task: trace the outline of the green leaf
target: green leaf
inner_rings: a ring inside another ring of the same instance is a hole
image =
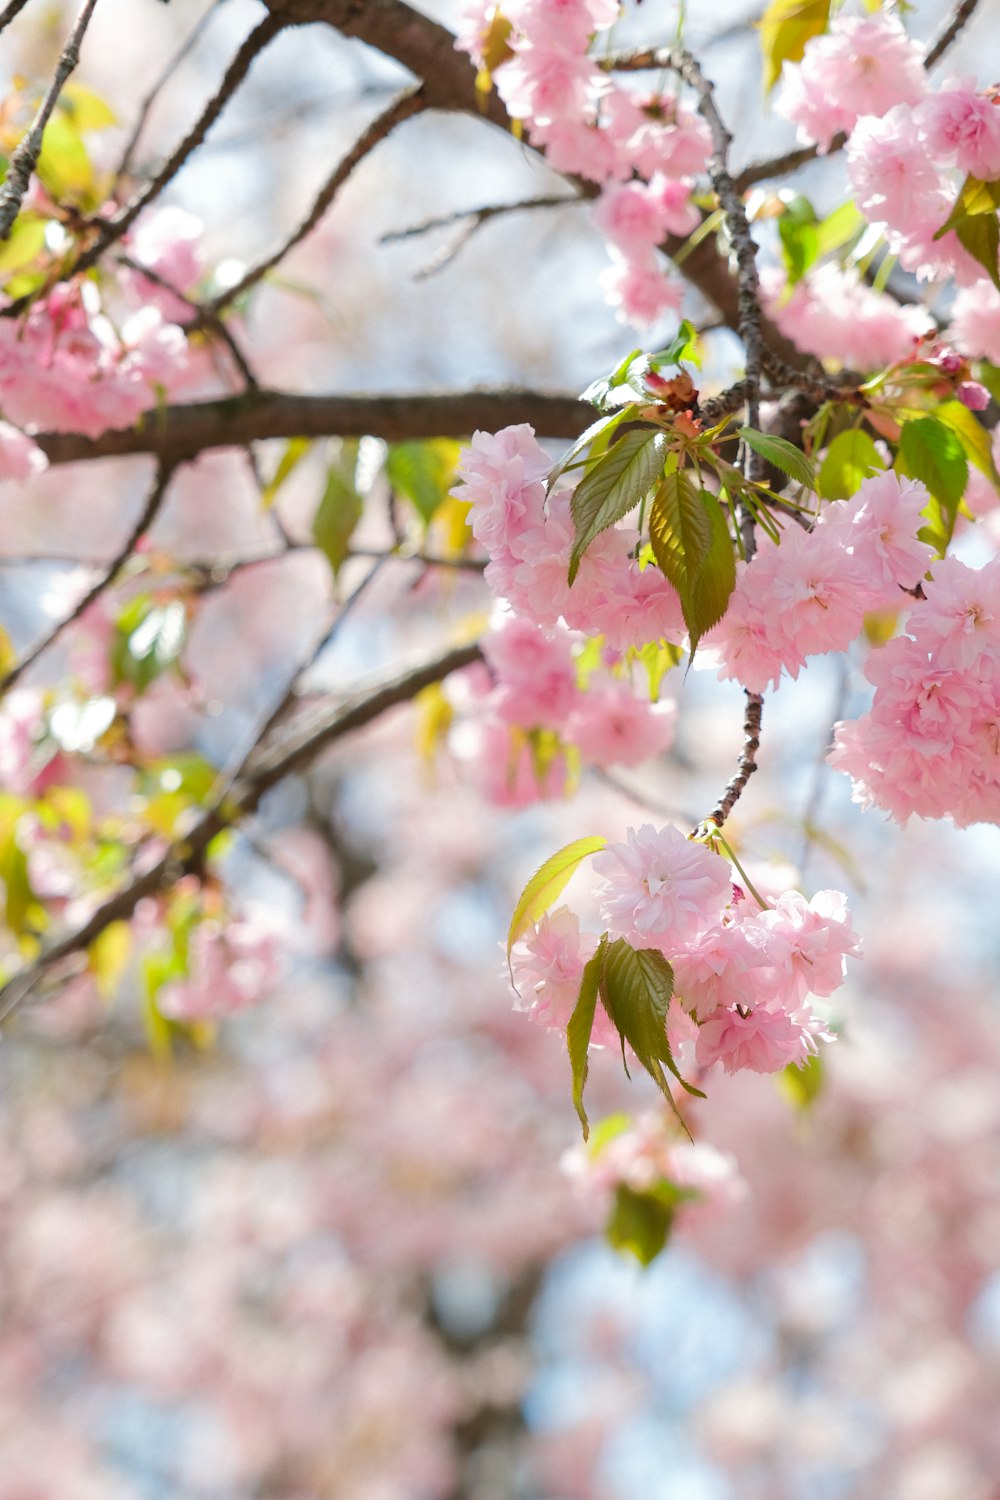
[[[575,870],[583,860],[606,846],[606,839],[599,837],[587,837],[572,842],[555,853],[539,868],[527,883],[514,909],[508,934],[507,949],[508,964],[513,946],[529,925],[545,913],[562,892]]]
[[[682,660],[684,653],[682,648],[664,641],[652,641],[639,648],[630,648],[628,655],[629,661],[639,661],[645,666],[649,684],[650,701],[654,703],[659,701],[660,690],[664,676]]]
[[[965,180],[947,219],[934,235],[936,241],[953,229],[964,248],[984,268],[996,287],[1000,291],[1000,270],[997,265],[1000,251],[1000,225],[997,218],[997,211],[1000,206],[1000,181],[983,181],[970,175]]]
[[[314,542],[327,558],[335,579],[348,555],[350,541],[363,512],[363,502],[345,471],[347,466],[342,459],[330,466],[324,491],[313,520],[312,535]]]
[[[853,200],[848,200],[820,221],[817,227],[817,258],[821,258],[849,244],[863,231],[867,222]]]
[[[607,934],[603,934],[594,954],[584,967],[578,999],[568,1023],[566,1035],[573,1080],[573,1103],[581,1123],[584,1140],[589,1138],[589,1124],[583,1102],[583,1093],[588,1073],[588,1054],[598,995],[600,977],[607,945]]]
[[[973,464],[995,485],[1000,486],[1000,476],[993,458],[990,434],[972,411],[960,401],[956,399],[944,402],[934,408],[934,417],[942,422],[956,434],[969,461]]]
[[[50,118],[45,128],[43,143],[36,170],[40,180],[57,201],[70,200],[75,203],[90,202],[94,185],[94,176],[90,157],[77,125],[65,111],[57,110]]]
[[[830,0],[770,0],[759,23],[763,56],[765,92],[770,92],[780,75],[783,61],[800,61],[809,39],[826,31],[830,10]]]
[[[425,441],[411,441],[390,445],[385,463],[386,474],[391,486],[411,501],[425,523],[429,523],[454,486],[456,467],[462,446],[452,439],[438,438]]]
[[[0,276],[5,276],[32,264],[44,249],[46,228],[46,221],[36,214],[29,212],[19,215],[6,242],[0,245]]]
[[[816,259],[819,253],[819,238],[816,213],[811,203],[802,195],[796,194],[786,203],[778,224],[783,256],[789,285],[797,283]]]
[[[849,498],[855,494],[864,480],[874,474],[883,471],[885,466],[873,439],[859,427],[839,433],[829,445],[818,474],[817,492],[824,499]]]
[[[687,470],[668,474],[657,489],[649,517],[650,543],[658,566],[678,592],[690,638],[692,656],[702,635],[724,616],[735,582],[735,553],[725,516],[716,498],[707,491],[696,489]]]
[[[638,1060],[654,1080],[676,1113],[676,1108],[661,1063],[665,1064],[687,1091],[699,1097],[705,1096],[681,1078],[673,1059],[666,1034],[666,1019],[674,982],[672,966],[661,952],[655,949],[635,950],[625,939],[618,939],[607,948],[600,977],[599,992],[604,1008],[621,1039],[623,1056],[625,1043],[629,1044]]]
[[[748,427],[741,427],[738,434],[750,448],[804,487],[814,490],[817,484],[813,466],[800,449],[786,439]]]
[[[590,383],[582,393],[580,399],[590,403],[604,410],[611,400],[612,392],[621,386],[626,384],[630,368],[634,361],[642,356],[642,350],[634,349],[626,356],[609,376],[600,378]]]
[[[118,118],[105,100],[92,90],[74,80],[65,85],[59,98],[59,108],[69,114],[79,130],[84,131],[100,130],[118,124]]]
[[[287,479],[310,450],[312,446],[312,440],[298,437],[289,440],[286,444],[272,479],[263,489],[261,495],[261,502],[264,509],[268,510],[273,504],[279,491]]]
[[[822,1091],[824,1080],[824,1072],[822,1059],[817,1053],[811,1056],[800,1066],[791,1063],[776,1075],[776,1081],[780,1092],[795,1109],[805,1111],[813,1105]]]
[[[633,416],[637,409],[634,403],[610,413],[601,416],[585,430],[550,472],[546,487],[550,491],[556,479],[573,466],[582,453],[597,439],[601,437],[608,438],[622,421]]]
[[[615,1250],[631,1252],[643,1266],[648,1266],[665,1247],[671,1230],[675,1213],[675,1205],[653,1193],[639,1192],[623,1182],[616,1185],[614,1202],[605,1230],[606,1239]]]
[[[950,428],[933,417],[923,417],[904,423],[895,467],[897,471],[924,483],[937,507],[924,508],[935,534],[933,544],[941,551],[942,536],[946,547],[952,534],[959,504],[968,482],[968,461],[959,438]]]
[[[626,433],[585,475],[572,495],[571,508],[576,534],[571,554],[568,580],[571,585],[577,574],[582,556],[595,537],[631,511],[647,494],[662,472],[666,454],[665,434],[644,429]]]
[[[125,920],[111,922],[94,940],[87,949],[89,971],[94,977],[95,985],[101,998],[107,1003],[113,998],[128,962],[132,944],[130,924]]]

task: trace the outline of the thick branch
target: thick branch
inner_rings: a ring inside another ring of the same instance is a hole
[[[235,397],[150,412],[131,429],[109,431],[94,439],[80,434],[43,434],[36,439],[53,464],[149,453],[174,466],[212,448],[238,447],[269,438],[375,435],[389,441],[466,435],[478,428],[494,431],[503,426],[527,422],[543,437],[575,438],[594,420],[593,407],[572,397],[511,390],[428,395],[308,396],[255,389]]]
[[[209,807],[184,837],[176,839],[154,865],[100,905],[84,923],[46,948],[30,968],[0,989],[0,1021],[26,999],[54,966],[84,950],[114,922],[131,918],[140,901],[172,884],[187,869],[197,868],[211,842],[222,831],[252,814],[267,791],[286,777],[305,769],[325,750],[346,735],[373,722],[393,707],[410,701],[425,688],[480,659],[480,646],[472,644],[454,649],[371,688],[343,704],[305,713],[271,744],[263,746],[248,758],[245,775],[234,785],[221,805]]]

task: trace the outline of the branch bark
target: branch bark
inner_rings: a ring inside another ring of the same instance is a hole
[[[212,448],[239,447],[268,438],[374,435],[390,441],[471,434],[477,427],[494,431],[503,426],[525,422],[532,424],[541,437],[574,439],[594,420],[594,408],[574,397],[510,390],[413,395],[310,396],[256,389],[233,397],[149,412],[132,429],[108,431],[96,438],[66,433],[42,434],[36,439],[53,465],[149,453],[174,466]]]

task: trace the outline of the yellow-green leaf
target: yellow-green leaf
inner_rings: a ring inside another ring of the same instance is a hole
[[[770,92],[780,75],[784,61],[800,61],[809,40],[825,31],[829,20],[830,0],[771,0],[759,23],[763,59],[765,92]]]
[[[562,892],[577,867],[588,857],[606,847],[606,839],[599,837],[587,837],[574,841],[553,854],[535,873],[527,883],[514,909],[508,934],[507,949],[508,963],[513,945],[532,923],[545,913]]]

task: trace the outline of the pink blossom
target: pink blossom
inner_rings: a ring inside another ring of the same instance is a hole
[[[719,919],[732,894],[731,875],[728,863],[710,850],[685,838],[677,829],[669,826],[659,830],[648,824],[627,831],[627,843],[610,845],[593,860],[593,870],[607,882],[601,913],[612,932],[637,946],[660,946],[669,952],[696,939],[699,934]]]
[[[159,1005],[164,1014],[175,1019],[189,1021],[221,1017],[260,1003],[276,980],[278,969],[278,945],[275,931],[255,915],[222,923],[210,918],[200,922],[190,937],[189,978],[165,984],[159,996]]]
[[[511,617],[483,640],[484,655],[497,676],[497,690],[493,701],[495,710],[506,722],[532,728],[537,726],[560,728],[575,707],[579,696],[570,635],[564,629],[555,633],[545,631],[528,619]]]
[[[591,684],[587,692],[578,696],[576,706],[565,727],[566,738],[577,746],[585,761],[604,767],[614,765],[633,767],[664,753],[673,741],[676,704],[664,701],[653,705],[637,697],[626,682],[613,680],[603,685]]]
[[[774,268],[764,268],[762,283],[767,311],[779,328],[805,352],[858,370],[878,369],[911,355],[918,340],[933,329],[935,323],[926,310],[913,304],[904,306],[867,286],[855,271],[843,270],[831,261],[813,268],[787,295],[784,276]]]
[[[800,1065],[817,1052],[816,1039],[831,1040],[819,1021],[807,1010],[790,1013],[778,1007],[759,1005],[745,1014],[735,1009],[717,1010],[700,1025],[696,1050],[698,1066],[705,1068],[721,1062],[726,1073],[731,1074],[745,1069],[760,1073],[774,1073],[793,1063]]]
[[[957,349],[969,357],[985,357],[996,363],[1000,363],[1000,294],[990,281],[984,279],[972,285],[959,290],[952,305],[950,317],[949,337]]]
[[[0,421],[0,481],[24,481],[44,471],[48,466],[47,456],[36,443],[17,428],[4,421]]]
[[[916,535],[925,522],[922,512],[930,497],[923,483],[899,476],[892,470],[865,479],[853,499],[823,508],[817,529],[831,528],[845,547],[849,547],[865,571],[865,585],[874,605],[880,594],[887,605],[893,602],[895,589],[914,589],[934,560],[934,550]]]
[[[519,996],[516,1008],[530,1010],[533,1018],[550,1027],[565,1029],[577,1002],[584,968],[596,949],[597,939],[593,933],[581,933],[577,916],[563,905],[540,919],[533,933],[517,944],[512,955],[512,967]],[[616,1036],[602,1007],[598,1007],[594,1022],[598,1032],[594,1042],[609,1042]]]
[[[493,557],[500,557],[508,550],[514,538],[526,525],[541,520],[544,501],[544,488],[541,482],[549,472],[551,462],[535,440],[533,430],[527,423],[506,428],[495,435],[478,430],[460,456],[458,471],[464,482],[453,491],[457,498],[472,503],[470,522],[475,537]]]
[[[871,115],[858,122],[847,146],[848,174],[859,206],[869,220],[886,224],[900,235],[937,230],[947,217],[949,206],[949,185],[928,156],[914,120],[913,112],[904,105],[899,105],[880,118]]]
[[[780,966],[788,975],[789,985],[781,991],[799,1004],[809,992],[818,996],[830,996],[843,984],[846,957],[860,955],[860,940],[853,931],[844,893],[825,889],[816,893],[809,902],[797,891],[787,892],[778,898],[772,908],[758,913],[754,922],[767,933],[769,958],[773,966],[777,951],[781,951]]]
[[[668,311],[678,312],[683,298],[683,286],[669,275],[654,250],[634,260],[625,258],[612,248],[613,267],[601,274],[600,281],[609,305],[618,309],[618,320],[642,328],[652,325]]]
[[[800,140],[826,146],[837,130],[849,131],[861,115],[882,116],[895,105],[916,105],[928,91],[921,47],[910,40],[896,19],[882,15],[849,17],[842,14],[835,17],[826,33],[807,42],[801,63],[784,63],[781,89],[775,105],[776,112],[798,123]]]
[[[916,111],[914,118],[930,154],[939,165],[955,166],[964,174],[987,181],[1000,177],[1000,110],[994,101],[979,92],[973,78],[947,80],[943,87],[929,94]]]

